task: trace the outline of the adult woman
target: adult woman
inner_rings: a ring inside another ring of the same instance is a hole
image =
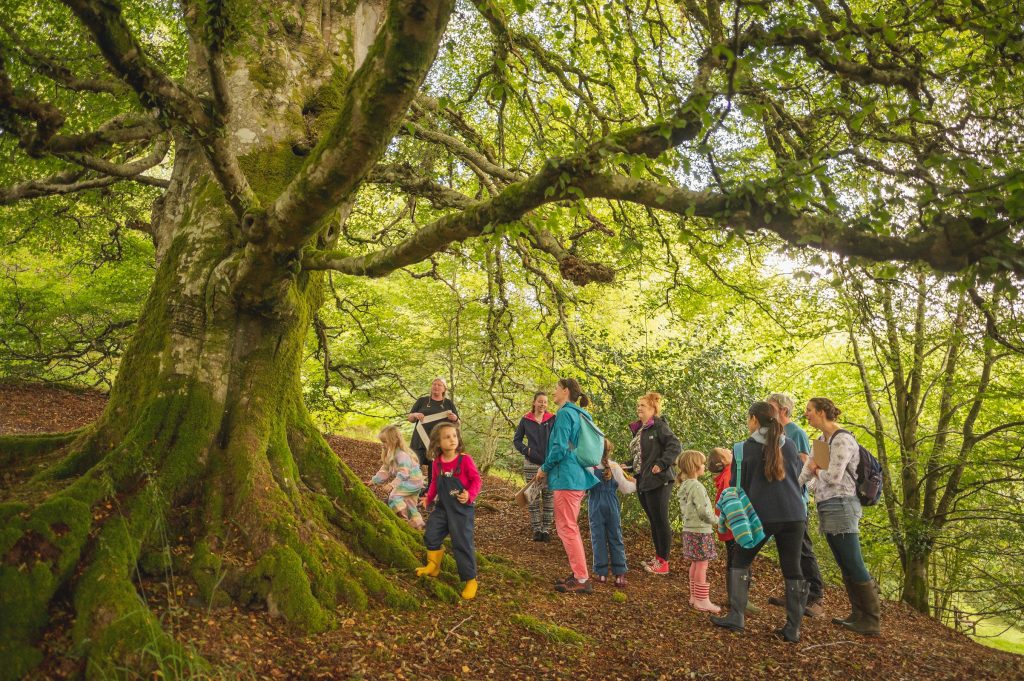
[[[576,380],[562,377],[553,393],[553,401],[559,408],[550,433],[546,458],[536,475],[538,479],[547,481],[548,488],[553,491],[555,528],[566,552],[572,572],[565,580],[555,583],[556,591],[571,593],[591,593],[593,589],[588,570],[588,566],[578,522],[581,502],[587,490],[599,482],[595,475],[580,465],[570,449],[578,442],[582,419],[592,420],[590,415],[581,408],[589,405],[589,400],[583,393]]]
[[[539,468],[545,461],[549,437],[555,415],[547,410],[548,398],[546,392],[536,392],[534,396],[532,407],[521,419],[513,437],[513,445],[524,457],[523,470],[525,479],[530,480],[535,477]],[[545,485],[541,493],[529,505],[529,509],[534,541],[548,541],[553,517],[553,496],[551,490]]]
[[[416,424],[410,443],[410,447],[417,455],[420,465],[425,468],[426,486],[430,485],[432,465],[430,466],[427,457],[427,449],[429,442],[429,434],[436,424],[446,419],[453,422],[459,421],[457,408],[452,400],[446,397],[447,387],[446,382],[441,377],[433,379],[429,394],[419,397],[412,407],[407,417],[408,421]]]
[[[661,414],[662,396],[656,392],[648,392],[637,401],[637,420],[629,426],[634,436],[628,447],[634,463],[633,467],[637,480],[638,499],[649,521],[655,550],[655,557],[643,563],[645,570],[654,574],[666,575],[670,572],[668,560],[672,537],[669,521],[669,505],[674,481],[669,470],[681,452],[681,443],[671,430],[667,421]]]
[[[767,402],[755,402],[748,411],[747,426],[751,436],[742,444],[742,457],[736,457],[731,465],[731,484],[736,485],[736,470],[740,467],[740,484],[763,525],[765,539],[756,546],[748,549],[737,545],[728,577],[729,613],[723,617],[710,617],[713,624],[738,631],[743,631],[749,586],[749,568],[759,551],[771,537],[775,537],[781,569],[785,580],[787,621],[784,627],[775,631],[788,641],[799,642],[801,624],[808,594],[808,585],[801,572],[801,550],[806,524],[806,515],[800,479],[802,463],[793,442],[785,436],[775,408]]]
[[[841,412],[830,399],[817,397],[808,401],[805,412],[809,425],[822,432],[820,439],[829,444],[829,463],[827,469],[821,469],[810,457],[804,466],[799,479],[804,483],[814,480],[813,488],[819,520],[819,526],[841,570],[852,611],[851,615],[844,619],[833,618],[834,622],[863,635],[875,636],[880,634],[880,606],[878,590],[865,565],[861,551],[859,532],[859,522],[862,515],[861,505],[856,493],[857,467],[859,460],[859,446],[854,436],[841,428],[836,422]]]

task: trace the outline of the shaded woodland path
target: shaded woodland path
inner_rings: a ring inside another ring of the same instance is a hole
[[[295,636],[284,622],[263,611],[210,607],[196,598],[194,586],[181,576],[141,580],[140,591],[160,616],[165,627],[225,670],[225,678],[288,679],[654,679],[699,678],[740,679],[1024,679],[1024,658],[986,648],[899,603],[883,604],[883,637],[876,640],[853,638],[825,619],[806,620],[801,644],[785,645],[771,633],[783,620],[782,610],[766,605],[768,596],[782,593],[781,577],[773,563],[758,560],[751,597],[763,613],[750,619],[743,636],[716,629],[688,606],[685,570],[660,578],[635,569],[652,551],[645,533],[626,533],[630,582],[622,602],[611,585],[598,585],[593,596],[566,596],[551,592],[550,582],[568,572],[564,554],[557,539],[547,544],[531,542],[527,514],[513,503],[514,488],[499,478],[487,477],[477,514],[477,549],[492,560],[481,568],[481,591],[476,601],[451,605],[427,601],[415,612],[337,609],[339,628],[317,636]],[[104,404],[103,395],[0,384],[0,434],[68,430],[95,419]],[[80,664],[67,653],[69,610],[59,605],[44,639],[47,659],[36,678],[64,678],[77,673]],[[378,449],[376,443],[330,436],[331,447],[365,480],[377,469]],[[11,498],[19,480],[31,473],[14,465],[0,470],[0,502]],[[829,587],[825,599],[828,617],[848,614],[842,589]],[[723,562],[712,563],[712,599],[724,602]],[[395,573],[395,580],[412,583],[414,576]]]

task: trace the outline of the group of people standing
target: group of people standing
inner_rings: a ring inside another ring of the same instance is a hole
[[[808,504],[811,493],[815,497],[820,529],[840,568],[851,606],[851,615],[832,621],[862,635],[880,634],[880,606],[877,586],[868,572],[861,553],[859,527],[862,511],[856,488],[859,447],[854,436],[838,426],[839,409],[827,398],[811,398],[804,411],[809,425],[819,430],[830,451],[828,468],[819,468],[811,456],[810,438],[792,419],[793,399],[779,392],[750,406],[747,417],[748,438],[730,449],[714,448],[709,459],[700,451],[685,450],[662,414],[662,396],[651,391],[639,399],[628,454],[638,500],[649,522],[655,554],[642,565],[652,575],[668,575],[673,534],[669,522],[669,505],[675,492],[682,519],[682,557],[689,561],[690,606],[716,614],[721,609],[710,601],[706,567],[716,556],[714,531],[726,546],[728,613],[710,619],[715,625],[742,631],[747,613],[751,563],[769,539],[775,538],[785,585],[785,598],[768,600],[786,609],[786,624],[776,632],[790,642],[799,641],[803,615],[823,616],[823,583],[808,528]],[[552,516],[573,573],[555,584],[556,591],[589,594],[593,589],[578,524],[579,509],[585,494],[589,498],[594,579],[605,582],[610,567],[617,586],[625,586],[626,565],[617,498],[609,489],[630,492],[624,485],[608,485],[615,463],[605,459],[600,467],[586,469],[572,455],[572,444],[578,436],[581,418],[592,419],[586,409],[588,401],[575,380],[561,379],[553,394],[557,415],[546,412],[546,395],[536,393],[531,411],[522,417],[513,442],[524,458],[524,477],[545,482],[547,494],[539,495],[529,508],[535,541],[547,540]],[[726,488],[740,486],[763,525],[764,539],[750,548],[739,545],[726,527],[718,527],[717,513],[699,479],[709,465],[720,497]]]
[[[593,423],[588,400],[576,379],[560,378],[551,396],[558,412],[549,412],[547,393],[535,393],[530,410],[520,420],[512,442],[522,456],[525,480],[542,489],[528,505],[534,541],[549,541],[552,524],[564,549],[572,572],[553,586],[562,593],[592,593],[594,580],[625,588],[627,567],[618,494],[636,493],[649,523],[654,555],[642,565],[652,575],[667,575],[673,538],[668,511],[675,492],[682,519],[682,557],[689,561],[690,606],[716,615],[722,610],[711,601],[706,569],[716,557],[715,532],[725,545],[728,612],[710,619],[716,625],[741,632],[747,615],[751,563],[769,539],[775,538],[785,587],[785,598],[768,600],[786,609],[786,624],[776,632],[789,642],[799,641],[803,615],[822,616],[823,583],[808,528],[809,495],[815,498],[820,530],[839,565],[851,607],[850,616],[832,621],[862,635],[880,633],[880,606],[877,586],[865,567],[859,540],[859,523],[862,511],[856,488],[859,447],[854,436],[836,423],[841,411],[828,398],[811,398],[804,411],[808,424],[819,431],[830,453],[827,469],[816,465],[807,433],[792,420],[794,401],[780,392],[750,406],[747,415],[748,438],[730,448],[714,448],[707,458],[702,451],[685,450],[662,413],[662,395],[650,391],[638,400],[625,467],[636,476],[631,478],[612,457],[612,443],[607,440],[599,466],[583,466],[574,454],[584,420]],[[440,573],[444,537],[450,537],[460,578],[465,582],[463,598],[473,598],[477,593],[473,502],[481,487],[480,474],[462,442],[456,405],[446,396],[447,384],[440,378],[433,381],[430,394],[417,400],[407,417],[416,427],[408,449],[397,426],[386,426],[379,437],[385,449],[381,469],[369,482],[389,485],[388,505],[415,527],[424,529],[428,562],[416,574],[435,577]],[[719,519],[700,477],[710,469],[720,498],[729,487],[741,488],[760,521],[765,538],[753,546],[742,546]],[[593,560],[589,566],[578,522],[583,500],[587,498]],[[434,507],[424,524],[420,508]]]

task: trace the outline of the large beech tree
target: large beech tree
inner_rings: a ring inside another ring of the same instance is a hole
[[[39,660],[34,641],[46,623],[50,600],[67,593],[76,613],[72,636],[97,676],[114,660],[129,661],[145,641],[175,647],[136,594],[135,570],[159,570],[168,559],[165,537],[183,537],[187,568],[209,601],[261,602],[311,632],[330,626],[333,603],[412,605],[413,593],[381,570],[413,568],[419,544],[332,454],[308,418],[299,386],[300,351],[322,299],[324,271],[377,277],[431,258],[471,237],[496,234],[530,267],[555,267],[575,285],[612,280],[617,215],[674,216],[680,240],[697,228],[743,234],[766,229],[788,243],[879,260],[905,260],[1005,279],[1023,271],[1024,170],[1020,162],[1022,33],[1013,3],[682,0],[561,3],[431,0],[182,0],[177,3],[13,0],[0,11],[0,124],[4,159],[0,205],[80,194],[114,202],[119,188],[139,186],[158,192],[148,224],[160,267],[100,421],[82,431],[60,436],[2,441],[4,457],[40,457],[47,465],[1,513],[0,630],[6,674],[20,674]],[[350,220],[362,200],[382,194],[430,203],[426,222],[416,212],[371,230]],[[415,587],[451,599],[452,589],[433,582]]]

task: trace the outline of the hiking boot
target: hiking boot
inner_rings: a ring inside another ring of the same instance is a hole
[[[540,531],[534,531],[533,536],[533,541],[538,542],[545,541],[544,537],[544,533]]]
[[[580,593],[589,594],[593,592],[593,580],[589,579],[582,582],[574,578],[570,581],[572,582],[567,581],[556,586],[555,590],[561,593]]]
[[[877,585],[873,579],[866,582],[852,582],[852,588],[851,592],[855,600],[855,608],[860,607],[860,618],[853,622],[842,622],[841,625],[850,630],[866,636],[880,636],[880,600]]]
[[[554,581],[553,585],[557,587],[558,586],[575,580],[575,575],[571,572],[567,577]]]
[[[776,630],[776,633],[789,642],[797,644],[800,640],[800,630],[809,590],[809,583],[801,578],[794,580],[785,580],[786,606],[787,621],[785,626]]]
[[[540,539],[537,541],[546,542],[550,541],[550,533],[545,531],[541,532],[540,533]]]
[[[658,575],[668,575],[670,571],[668,561],[667,561],[657,556],[654,563],[650,564],[645,564],[644,567],[647,572]]]
[[[627,580],[624,574],[620,574],[615,576],[614,581],[614,586],[621,588],[627,587]]]
[[[729,612],[723,617],[711,616],[710,621],[715,625],[735,631],[743,631],[745,622],[745,613],[749,592],[749,581],[750,577],[749,568],[731,568],[727,577],[729,600]]]

